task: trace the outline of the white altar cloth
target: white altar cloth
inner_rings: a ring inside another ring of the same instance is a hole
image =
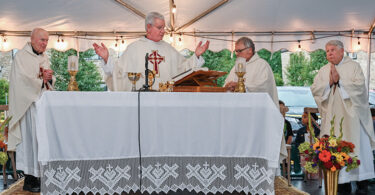
[[[78,192],[118,193],[138,190],[145,191],[167,192],[169,190],[185,189],[212,193],[237,190],[246,192],[273,194],[274,171],[278,166],[283,123],[283,118],[267,93],[162,93],[142,92],[138,101],[138,93],[134,92],[45,92],[36,104],[36,124],[39,149],[38,158],[42,165],[42,194],[57,194]],[[140,140],[142,161],[139,161],[138,136],[138,102],[140,106]],[[142,176],[140,177],[140,164],[142,168]]]

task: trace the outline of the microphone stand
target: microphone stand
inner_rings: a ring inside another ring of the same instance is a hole
[[[146,53],[145,58],[145,84],[143,86],[143,90],[141,91],[149,91],[148,76],[149,72],[148,65],[148,53]]]

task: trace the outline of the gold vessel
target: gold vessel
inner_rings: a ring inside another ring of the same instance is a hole
[[[79,91],[78,85],[76,81],[76,78],[75,77],[78,71],[68,71],[70,75],[70,81],[68,85],[68,89],[66,90],[71,91]]]
[[[339,170],[333,171],[335,172],[328,170],[323,170],[324,174],[324,181],[325,195],[337,195],[338,185],[338,180]]]
[[[246,73],[247,72],[236,72],[236,74],[238,77],[238,83],[236,87],[235,92],[245,93],[246,91],[244,82],[246,80],[243,78]]]

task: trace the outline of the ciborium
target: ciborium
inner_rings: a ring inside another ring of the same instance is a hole
[[[78,61],[78,57],[76,56],[69,56],[68,59],[68,71],[70,75],[70,81],[68,85],[68,91],[79,91],[78,85],[75,77],[78,71],[79,64]]]
[[[235,68],[235,72],[238,78],[237,86],[236,87],[235,92],[244,93],[246,92],[245,83],[244,85],[245,79],[243,78],[246,73],[246,62],[245,58],[238,57],[236,61]]]
[[[136,91],[136,83],[140,78],[141,77],[141,73],[139,73],[129,72],[128,75],[129,80],[132,82],[132,91]]]

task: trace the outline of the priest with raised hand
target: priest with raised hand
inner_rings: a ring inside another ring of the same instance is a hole
[[[36,138],[35,123],[33,115],[36,110],[34,102],[38,100],[43,92],[47,90],[52,90],[55,79],[53,75],[53,71],[50,68],[50,63],[47,55],[45,52],[49,38],[48,32],[40,28],[35,28],[31,34],[31,42],[27,43],[24,48],[17,52],[12,65],[10,74],[9,101],[9,114],[12,118],[9,125],[8,148],[9,151],[16,151],[16,166],[18,170],[24,171],[25,177],[23,190],[34,192],[40,192],[40,180],[36,177],[40,177],[40,170],[37,153],[38,147]]]
[[[128,78],[128,73],[141,73],[144,78],[145,67],[145,55],[148,54],[149,69],[153,71],[155,80],[153,87],[153,89],[158,89],[159,85],[158,82],[164,82],[171,81],[173,76],[175,76],[191,68],[203,66],[204,60],[201,56],[208,48],[209,44],[208,40],[204,45],[201,41],[197,47],[194,55],[187,59],[169,44],[162,40],[165,33],[165,23],[164,16],[156,12],[151,12],[146,16],[145,23],[146,36],[130,44],[118,60],[110,57],[107,47],[102,43],[101,46],[97,44],[93,44],[95,51],[104,61],[103,69],[106,75],[106,81],[107,85],[111,91],[131,91],[131,84]],[[137,83],[137,90],[144,84],[144,79],[140,79]]]
[[[359,64],[346,56],[344,58],[344,47],[342,42],[337,40],[331,40],[326,45],[326,56],[329,63],[321,68],[315,77],[314,82],[311,88],[312,93],[317,104],[322,118],[321,129],[321,135],[330,135],[330,122],[335,115],[334,125],[335,129],[335,136],[339,135],[340,120],[343,116],[343,140],[351,142],[355,145],[354,152],[360,160],[360,164],[359,168],[348,172],[344,169],[340,171],[339,178],[339,192],[351,194],[351,181],[357,181],[357,194],[367,194],[367,179],[375,178],[374,170],[372,149],[375,149],[375,138],[368,100],[368,92],[365,83],[365,77]]]

